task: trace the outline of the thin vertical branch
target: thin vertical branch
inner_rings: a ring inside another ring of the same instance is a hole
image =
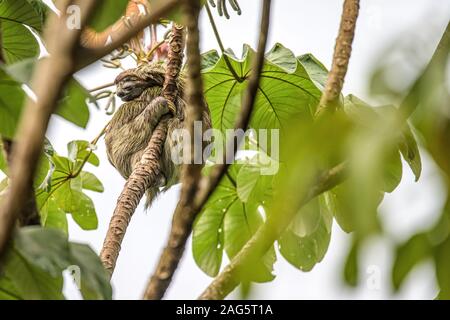
[[[67,16],[64,9],[60,17],[53,15],[49,18],[48,23],[44,31],[44,41],[51,56],[39,61],[32,78],[33,89],[37,97],[37,101],[27,100],[18,128],[16,142],[12,155],[12,165],[10,169],[11,185],[0,210],[0,255],[4,252],[16,220],[20,215],[30,196],[30,191],[39,157],[42,150],[44,138],[50,117],[56,106],[62,90],[73,71],[74,67],[73,55],[78,43],[81,31],[67,28],[66,23]],[[91,0],[78,1],[62,1],[63,8],[72,3],[80,6],[82,15],[81,20],[83,25],[94,8],[95,1]]]
[[[112,275],[117,261],[124,236],[132,216],[136,209],[146,190],[152,186],[155,185],[161,174],[161,170],[159,161],[161,157],[163,147],[167,134],[167,119],[165,116],[155,129],[139,163],[129,177],[117,201],[116,207],[113,213],[100,255],[100,258],[105,268]],[[174,24],[171,38],[169,42],[169,60],[166,70],[165,81],[163,87],[163,96],[173,103],[177,100],[178,92],[177,79],[179,75],[183,58],[184,39],[183,28]]]
[[[178,206],[185,210],[175,210],[173,218],[171,230],[167,244],[162,253],[158,264],[154,273],[151,277],[144,295],[144,299],[149,299],[154,300],[162,298],[171,280],[173,274],[184,251],[185,243],[191,232],[192,224],[195,217],[192,213],[193,211],[190,207],[198,188],[198,183],[201,177],[202,164],[196,164],[194,160],[203,155],[197,153],[195,146],[195,141],[202,141],[202,136],[195,136],[194,123],[202,120],[205,107],[204,105],[203,88],[201,73],[201,58],[199,46],[200,42],[200,38],[198,26],[198,21],[200,9],[200,2],[197,0],[185,0],[184,7],[185,22],[188,33],[186,46],[187,50],[187,89],[186,96],[187,100],[186,111],[187,116],[186,121],[186,128],[189,132],[190,140],[190,151],[189,158],[183,166],[181,175],[182,187],[180,199]]]
[[[155,273],[152,277],[146,292],[143,298],[150,299],[161,299],[164,295],[171,281],[184,251],[185,245],[191,231],[193,223],[198,212],[203,208],[209,197],[213,192],[228,169],[227,155],[224,155],[223,163],[216,166],[209,177],[203,177],[198,184],[199,188],[191,202],[187,203],[181,200],[178,204],[174,214],[174,220],[167,247],[164,250],[156,269]],[[264,54],[267,41],[269,27],[271,0],[264,0],[261,20],[260,33],[257,55],[254,61],[252,71],[242,104],[242,108],[235,126],[236,129],[246,129],[249,123],[259,85],[260,77],[264,62]],[[231,146],[226,150],[233,150],[233,156],[237,152],[237,148],[241,142],[239,138],[235,145],[233,141],[229,141]],[[191,5],[192,0],[187,0]]]
[[[329,73],[326,85],[316,113],[318,115],[322,113],[326,110],[334,111],[338,107],[340,94],[342,90],[350,59],[352,48],[352,43],[354,38],[356,23],[359,11],[359,0],[345,0],[338,35],[336,41],[331,69]]]

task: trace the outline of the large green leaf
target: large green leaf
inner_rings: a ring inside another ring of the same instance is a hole
[[[234,257],[257,230],[263,221],[258,207],[263,204],[255,200],[257,198],[248,198],[245,202],[238,195],[237,179],[243,181],[254,175],[253,166],[235,164],[230,167],[227,175],[221,182],[197,218],[193,229],[193,255],[198,266],[206,273],[211,276],[216,276],[221,266],[223,251],[224,249],[230,259]],[[242,274],[246,281],[254,281],[261,282],[273,280],[272,270],[276,258],[273,247],[261,261],[255,261],[250,272],[246,272]],[[242,172],[242,170],[252,171],[248,174]],[[252,185],[250,189],[256,186]]]
[[[1,39],[2,52],[6,63],[11,64],[29,58],[38,56],[39,52],[39,46],[35,37],[25,26],[19,23],[6,20],[0,21],[1,30],[0,31],[2,36]]]
[[[301,118],[307,118],[311,119],[320,97],[321,92],[313,82],[304,68],[290,51],[278,44],[268,55],[263,68],[260,85],[256,99],[250,124],[252,128],[259,129],[282,128],[290,120]],[[238,60],[227,52],[229,59],[240,80],[236,80],[228,69],[223,56],[218,61],[214,66],[203,70],[205,95],[211,112],[213,126],[223,131],[234,127],[234,122],[239,111],[243,94],[247,85],[247,79],[249,78],[255,53],[250,47],[245,45],[242,60]]]
[[[2,0],[0,3],[0,19],[2,20],[11,21],[23,24],[40,31],[42,27],[42,21],[39,15],[31,4],[25,0]]]
[[[28,28],[31,28],[40,31],[42,27],[42,21],[41,17],[34,7],[27,0],[5,0],[0,2],[0,19],[1,47],[4,58],[8,64],[10,64],[31,57],[37,56],[39,52],[39,46],[35,37]]]

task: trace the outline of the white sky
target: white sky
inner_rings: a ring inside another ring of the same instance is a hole
[[[303,273],[291,266],[279,256],[275,268],[276,278],[273,282],[256,286],[252,298],[271,299],[354,299],[406,298],[429,299],[435,297],[436,290],[431,263],[424,263],[412,273],[399,295],[394,296],[389,286],[390,276],[391,253],[386,249],[392,239],[404,239],[411,233],[431,225],[438,215],[443,201],[442,187],[434,165],[424,154],[424,170],[421,180],[416,184],[408,168],[404,166],[404,176],[400,187],[391,195],[387,195],[382,206],[382,213],[386,227],[393,235],[391,240],[374,241],[362,255],[361,286],[355,290],[343,286],[341,279],[342,262],[347,251],[349,238],[335,224],[330,247],[324,260],[309,273]],[[427,33],[429,45],[422,49],[427,53],[431,53],[450,17],[450,2],[446,0],[362,0],[351,62],[344,89],[345,93],[352,93],[370,101],[367,91],[367,81],[373,63],[382,59],[382,51],[404,32],[412,34],[424,27],[431,31]],[[112,281],[117,299],[136,299],[140,298],[165,242],[169,230],[171,215],[176,204],[179,188],[174,187],[156,201],[147,214],[140,205],[128,229]],[[274,0],[268,49],[276,42],[280,42],[298,55],[311,52],[329,68],[330,64],[343,1],[329,0],[306,0],[290,1]],[[88,243],[99,253],[118,196],[125,182],[107,160],[104,145],[101,140],[97,153],[101,160],[100,168],[88,167],[88,171],[95,173],[105,184],[105,192],[101,194],[90,193],[95,203],[99,220],[99,230],[85,232],[70,220],[70,236],[73,241]],[[216,17],[225,47],[230,47],[239,55],[244,42],[256,47],[260,1],[241,0],[242,16],[233,15],[230,21]],[[190,243],[166,297],[170,299],[195,299],[211,281],[193,262]],[[65,154],[67,142],[77,139],[90,140],[96,136],[109,118],[103,112],[93,109],[87,130],[83,130],[54,116],[48,136],[59,153]],[[97,65],[79,73],[79,78],[89,89],[112,81],[118,71],[102,68]],[[204,13],[201,18],[202,52],[217,47],[214,37]],[[69,298],[77,298],[78,294],[69,282],[66,289]],[[380,288],[370,286],[371,275],[380,276]]]

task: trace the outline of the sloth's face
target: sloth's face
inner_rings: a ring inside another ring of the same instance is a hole
[[[123,101],[130,101],[140,97],[144,90],[150,86],[147,82],[133,75],[128,75],[121,78],[116,78],[117,96]]]

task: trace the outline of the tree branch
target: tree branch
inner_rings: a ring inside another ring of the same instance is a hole
[[[339,105],[339,98],[343,87],[345,75],[346,75],[352,49],[352,44],[354,37],[356,23],[359,11],[359,0],[345,0],[338,35],[336,41],[331,69],[329,73],[325,88],[315,115],[319,115],[326,110],[334,111]]]
[[[161,170],[159,161],[161,157],[164,143],[166,139],[167,131],[167,119],[165,116],[160,122],[152,135],[152,137],[138,165],[133,171],[127,181],[118,199],[116,207],[113,213],[105,240],[100,254],[100,258],[105,268],[112,276],[120,250],[120,247],[130,220],[136,209],[146,190],[152,186],[155,185],[160,176]],[[183,28],[174,25],[172,29],[172,36],[170,41],[169,60],[166,71],[163,93],[164,97],[173,103],[177,100],[178,90],[176,80],[179,74],[183,57]]]
[[[199,298],[203,300],[217,300],[224,299],[240,282],[240,270],[251,262],[262,257],[269,249],[289,224],[293,217],[298,211],[293,210],[290,212],[285,212],[285,219],[278,219],[269,217],[266,221],[225,268],[204,291]],[[301,195],[300,207],[304,206],[313,198],[341,183],[346,178],[346,164],[343,163],[333,168],[321,176],[315,185],[306,192]]]
[[[13,162],[10,171],[11,182],[10,189],[0,210],[0,257],[5,249],[16,220],[20,215],[30,196],[30,187],[33,183],[34,174],[43,145],[44,138],[50,117],[56,107],[61,92],[63,88],[73,71],[73,54],[80,38],[80,30],[72,30],[67,28],[66,23],[67,16],[64,9],[60,17],[53,15],[49,18],[48,23],[44,31],[44,41],[50,54],[48,58],[39,60],[32,78],[33,89],[37,97],[37,101],[27,100],[19,124],[15,147],[12,154]],[[71,1],[62,1],[64,8],[71,3],[79,4],[82,15],[81,20],[83,25],[94,8],[95,0]]]
[[[199,0],[185,0],[184,7],[185,22],[188,31],[187,44],[187,90],[186,94],[187,102],[186,109],[187,107],[186,129],[189,130],[190,142],[190,152],[189,157],[183,166],[181,175],[182,185],[180,200],[178,206],[186,210],[176,210],[174,214],[168,242],[162,253],[154,273],[151,277],[144,295],[144,299],[154,300],[161,299],[169,284],[172,276],[184,251],[185,243],[191,232],[192,224],[195,217],[189,207],[195,196],[201,176],[202,164],[195,164],[194,159],[201,157],[202,150],[195,150],[195,140],[200,141],[202,137],[195,137],[194,124],[197,121],[202,121],[204,109],[203,85],[201,74],[201,58],[199,46],[200,39],[198,25],[199,14],[201,6]]]
[[[169,286],[181,258],[183,254],[185,245],[192,229],[192,225],[198,212],[203,208],[209,197],[213,192],[228,169],[228,162],[225,155],[222,163],[216,166],[209,177],[203,177],[198,184],[199,188],[194,196],[181,199],[175,211],[172,227],[167,246],[164,250],[155,272],[151,279],[144,298],[149,299],[161,299]],[[264,57],[269,27],[271,0],[265,0],[263,6],[263,12],[261,22],[258,50],[247,89],[244,97],[240,114],[236,124],[235,128],[240,129],[246,129],[249,123],[260,79],[260,75],[264,62]],[[241,142],[239,138],[235,145],[233,141],[229,141],[230,147],[226,150],[233,150],[233,156],[237,152],[237,148]],[[196,45],[197,49],[192,49],[195,53],[198,49],[198,44],[194,34],[194,40],[192,40],[192,46]],[[189,0],[191,6],[195,1]],[[192,201],[186,202],[190,197]]]

